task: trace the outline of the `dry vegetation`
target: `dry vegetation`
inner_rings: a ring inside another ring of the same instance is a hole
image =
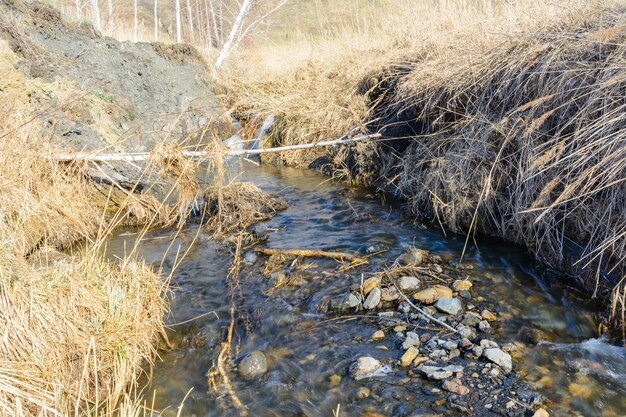
[[[626,258],[626,124],[624,106],[626,19],[614,2],[558,1],[554,2],[530,1],[509,2],[415,1],[390,4],[365,27],[348,24],[325,34],[282,43],[271,49],[247,50],[222,79],[241,117],[255,122],[272,113],[279,119],[270,139],[272,145],[308,142],[339,137],[351,131],[381,131],[387,139],[326,154],[306,152],[282,156],[282,162],[297,164],[326,161],[335,172],[403,196],[417,215],[438,222],[456,232],[494,234],[527,246],[538,258],[576,276],[590,294],[609,297],[614,287],[614,314],[623,315],[623,281]],[[282,70],[269,63],[289,58],[293,64]],[[291,52],[305,49],[307,56]]]

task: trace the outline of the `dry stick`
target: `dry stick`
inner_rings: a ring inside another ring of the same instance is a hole
[[[318,250],[301,250],[297,249],[291,250],[284,250],[265,248],[255,248],[255,251],[269,256],[274,255],[281,255],[301,257],[322,257],[334,259],[339,260],[343,260],[354,261],[360,258],[356,256],[351,254],[340,252],[333,252]]]
[[[222,383],[230,397],[233,404],[239,411],[241,416],[248,416],[248,411],[237,395],[231,383],[224,365],[227,359],[230,359],[230,355],[235,323],[235,306],[233,297],[231,292],[230,311],[230,321],[226,341],[222,343],[218,357],[215,364],[216,370],[209,373],[209,385],[216,388],[217,384],[215,382],[214,377],[218,375],[221,377]],[[235,283],[232,288],[239,286],[238,278],[239,274],[241,257],[241,250],[243,235],[241,233],[238,237],[235,255],[232,265],[229,271],[229,280]]]
[[[224,156],[232,156],[243,157],[253,155],[286,151],[300,150],[344,144],[352,143],[380,137],[379,133],[362,135],[351,138],[342,138],[334,140],[303,144],[278,147],[246,150],[231,150],[224,153]],[[113,161],[124,161],[128,162],[137,161],[145,161],[150,157],[150,152],[130,153],[94,154],[77,152],[54,155],[50,157],[56,160],[67,162],[77,160],[83,160],[96,162]],[[203,160],[211,158],[215,156],[215,152],[211,151],[181,151],[181,155],[197,160]]]
[[[437,319],[430,315],[410,301],[397,287],[395,284],[393,285],[396,290],[405,300],[409,305],[418,311],[430,320],[435,322],[450,330],[455,333],[458,333],[458,331],[452,327],[445,323]]]

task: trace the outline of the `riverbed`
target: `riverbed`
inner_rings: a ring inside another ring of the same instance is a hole
[[[522,249],[492,238],[477,238],[469,243],[461,266],[457,265],[466,242],[464,237],[448,233],[435,226],[415,223],[406,216],[399,203],[360,188],[335,183],[320,174],[306,170],[231,163],[231,177],[256,183],[263,191],[282,197],[290,206],[262,225],[268,236],[261,246],[279,249],[321,249],[369,256],[369,264],[344,271],[335,259],[304,259],[291,283],[271,292],[273,283],[261,274],[266,258],[249,251],[244,252],[237,306],[234,363],[252,351],[263,351],[269,362],[269,371],[256,379],[243,379],[233,370],[230,375],[234,390],[253,416],[339,416],[496,415],[533,415],[530,407],[544,406],[553,416],[626,416],[626,351],[620,341],[597,337],[598,306],[571,287],[564,285],[558,274],[535,263]],[[509,345],[514,369],[496,388],[480,372],[488,363],[479,357],[464,372],[477,372],[476,384],[465,383],[478,408],[464,409],[471,402],[442,388],[441,383],[397,365],[408,330],[421,334],[435,330],[411,327],[410,313],[401,309],[385,309],[337,311],[331,305],[369,276],[389,267],[410,248],[423,249],[445,261],[443,270],[458,268],[455,273],[473,283],[468,295],[462,299],[464,311],[487,305],[497,318],[486,336],[500,346]],[[232,262],[232,250],[208,238],[209,234],[193,223],[181,231],[161,230],[148,233],[139,246],[139,255],[169,274],[181,253],[188,253],[172,273],[171,326],[170,338],[173,348],[161,351],[150,378],[144,379],[149,399],[154,395],[156,408],[166,415],[175,415],[183,403],[183,415],[208,416],[239,416],[226,395],[209,391],[207,376],[230,322],[226,277]],[[360,357],[370,356],[390,366],[387,373],[356,381],[350,374],[350,366]],[[107,255],[121,254],[136,241],[136,230],[123,230],[108,242]],[[382,329],[385,338],[372,341],[372,335]],[[498,400],[488,401],[485,397],[498,396]]]

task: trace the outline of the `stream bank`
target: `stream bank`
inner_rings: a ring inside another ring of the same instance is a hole
[[[465,242],[456,235],[446,236],[441,230],[408,221],[397,203],[383,201],[366,190],[338,185],[308,170],[233,164],[231,174],[242,180],[255,182],[263,191],[282,197],[290,206],[271,220],[256,226],[257,233],[267,237],[262,246],[277,249],[321,249],[369,256],[369,264],[346,270],[338,261],[320,258],[290,259],[265,271],[268,259],[249,249],[243,252],[232,367],[229,373],[235,391],[252,416],[327,416],[338,410],[344,416],[485,415],[529,415],[541,404],[555,416],[622,415],[625,410],[623,376],[624,350],[595,337],[599,308],[575,289],[564,285],[557,273],[540,267],[519,248],[492,239],[478,240],[479,245],[468,250],[463,267],[456,264]],[[164,230],[152,232],[139,246],[140,253],[149,263],[159,263],[174,237],[173,253],[186,250],[195,241],[186,257],[173,276],[171,349],[163,352],[146,389],[156,391],[157,408],[173,415],[187,394],[183,412],[199,416],[240,415],[227,398],[208,390],[207,377],[229,325],[226,277],[232,261],[231,250],[209,239],[203,230],[191,225],[180,233]],[[367,280],[394,269],[393,264],[413,247],[429,251],[429,255],[417,269],[396,271],[416,279],[383,277],[380,284],[374,282],[365,298],[359,299]],[[419,302],[417,292],[440,285],[447,287],[462,310]],[[394,281],[418,308],[465,334],[450,334],[443,326],[428,321],[389,288]],[[130,230],[108,241],[108,256],[117,256],[137,238]],[[236,372],[242,361],[260,364],[261,372],[248,380]],[[360,379],[369,370],[354,368],[361,357],[361,364],[371,364],[378,374]],[[164,258],[165,273],[174,265],[174,256]],[[379,290],[381,299],[367,302]],[[257,361],[244,360],[252,352]],[[506,357],[511,355],[511,373]]]

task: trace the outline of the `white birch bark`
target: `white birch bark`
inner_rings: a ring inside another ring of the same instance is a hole
[[[94,24],[96,25],[96,29],[101,32],[101,25],[100,12],[98,2],[98,0],[90,0],[91,9],[92,13],[92,19]]]
[[[81,0],[76,0],[75,2],[77,18],[80,19],[82,19],[82,7]]]
[[[180,0],[175,0],[175,4],[176,24],[176,37],[177,43],[181,43],[182,41],[182,34],[181,21]]]
[[[216,14],[213,2],[213,0],[206,0],[208,3],[211,16],[211,22],[213,27],[214,37],[214,43],[217,44],[220,42],[219,28],[218,27]]]
[[[158,0],[154,0],[154,41],[157,42],[158,40]]]
[[[242,25],[244,19],[248,13],[252,5],[253,0],[243,0],[240,7],[238,14],[232,26],[228,37],[223,45],[214,65],[214,67],[217,71],[221,67],[226,58],[229,56],[232,51],[234,46],[233,43]]]
[[[114,25],[113,18],[113,0],[107,0],[108,6],[108,32],[109,36],[113,36],[113,29]]]
[[[138,38],[138,0],[134,0],[134,42],[137,42]]]
[[[193,24],[193,16],[192,11],[191,4],[190,0],[187,0],[188,21],[190,33],[190,39],[192,44],[195,43],[194,29]]]

